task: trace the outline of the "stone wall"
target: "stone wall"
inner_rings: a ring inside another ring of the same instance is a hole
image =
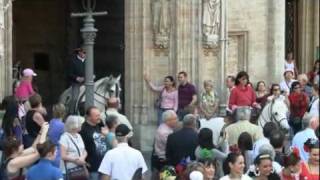
[[[144,150],[150,150],[152,143],[154,129],[155,131],[156,112],[152,105],[158,95],[149,89],[143,79],[143,73],[149,74],[152,80],[157,84],[161,84],[164,76],[169,75],[176,76],[177,72],[184,70],[189,74],[190,81],[196,85],[201,92],[202,88],[202,84],[203,80],[210,79],[214,81],[216,89],[220,94],[221,99],[224,99],[225,91],[223,80],[227,75],[231,74],[235,75],[239,70],[247,70],[251,76],[251,79],[254,83],[259,80],[266,80],[267,83],[280,81],[282,77],[284,58],[284,48],[285,0],[244,0],[235,2],[231,1],[223,1],[222,4],[226,2],[227,16],[227,24],[226,31],[228,31],[227,48],[227,56],[226,61],[222,66],[223,58],[221,48],[209,49],[202,48],[201,20],[202,8],[202,1],[184,0],[180,0],[170,1],[171,25],[169,48],[165,49],[155,48],[153,41],[152,18],[152,0],[131,0],[126,2],[125,11],[125,30],[126,46],[125,57],[126,65],[125,69],[126,101],[126,113],[136,126],[138,130],[136,134],[141,146]],[[221,38],[221,43],[225,40]]]

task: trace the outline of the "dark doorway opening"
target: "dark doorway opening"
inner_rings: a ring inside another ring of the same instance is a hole
[[[286,53],[285,51],[286,56],[289,52],[292,52],[296,62],[297,65],[301,64],[296,61],[299,61],[298,56],[298,50],[299,46],[298,37],[298,0],[286,0],[286,8],[285,17],[286,15],[285,21],[286,19],[285,26],[285,47]],[[298,69],[300,69],[299,66]]]
[[[26,1],[14,1],[13,6],[13,64],[21,64],[22,69],[28,67],[34,69],[38,75],[35,79],[35,83],[39,92],[43,98],[44,104],[50,105],[57,102],[60,95],[68,86],[67,75],[67,66],[72,57],[72,50],[77,47],[81,46],[82,42],[80,31],[82,27],[82,18],[70,18],[70,12],[83,12],[80,0],[30,0]],[[94,63],[96,79],[104,77],[111,74],[115,76],[121,74],[122,89],[124,90],[124,0],[116,0],[98,1],[96,11],[108,11],[108,16],[95,17],[96,23],[95,27],[98,29],[94,51]],[[122,90],[122,101],[124,101],[123,92]]]

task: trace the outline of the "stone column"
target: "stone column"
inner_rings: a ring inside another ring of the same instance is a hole
[[[310,70],[311,70],[316,53],[316,47],[319,46],[319,0],[314,0],[312,1],[299,1],[298,7],[299,7],[298,13],[299,15],[298,19],[299,25],[299,29],[298,31],[300,36],[299,37],[299,61],[300,69],[298,69],[302,72],[306,72]]]
[[[320,58],[320,45],[319,41],[320,37],[319,38],[320,34],[319,28],[320,24],[319,20],[320,21],[319,17],[320,11],[319,12],[320,4],[320,0],[314,0],[315,2],[313,3],[315,3],[313,7],[314,7],[314,16],[313,20],[314,26],[313,25],[314,29],[314,39],[313,37],[314,41],[314,47],[313,49],[319,52],[315,52],[314,55],[315,56],[319,56],[314,58]],[[309,67],[311,68],[313,67]],[[310,70],[312,69],[308,69]]]
[[[227,20],[227,5],[228,1],[226,0],[221,0],[221,15],[220,38],[220,43],[221,41],[220,48],[220,77],[219,81],[220,85],[219,93],[221,96],[219,97],[221,105],[220,106],[220,113],[221,115],[225,115],[226,111],[225,110],[227,106],[227,104],[225,104],[226,100],[227,93],[227,89],[225,84],[226,70],[227,49],[227,44],[228,40],[227,39],[228,35]]]
[[[268,68],[269,82],[279,82],[282,80],[284,68],[285,54],[285,0],[268,0],[268,43],[268,67],[265,68]]]
[[[11,94],[12,90],[12,36],[12,2],[9,0],[10,1],[4,0],[0,0],[0,54],[0,99],[1,101],[4,96]]]

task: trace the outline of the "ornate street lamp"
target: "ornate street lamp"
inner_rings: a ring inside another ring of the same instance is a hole
[[[94,26],[95,20],[92,18],[95,16],[100,16],[107,15],[107,11],[99,12],[94,12],[96,5],[96,0],[82,0],[82,6],[85,11],[84,13],[71,13],[71,17],[84,17],[83,20],[83,28],[79,31],[82,33],[82,37],[84,41],[83,46],[84,50],[86,51],[85,72],[85,85],[86,89],[85,94],[85,108],[87,108],[94,105],[94,49],[94,44],[96,36],[97,31],[98,31]]]

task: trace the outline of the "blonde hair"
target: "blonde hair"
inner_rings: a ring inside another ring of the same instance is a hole
[[[203,84],[204,84],[204,86],[208,85],[212,87],[214,86],[214,84],[212,80],[205,80]]]
[[[308,78],[306,74],[299,74],[297,78],[299,80],[303,80],[304,82],[308,82]]]
[[[59,118],[63,119],[65,117],[66,109],[64,105],[60,103],[56,104],[55,104],[52,109],[53,113],[53,117],[55,118]]]

